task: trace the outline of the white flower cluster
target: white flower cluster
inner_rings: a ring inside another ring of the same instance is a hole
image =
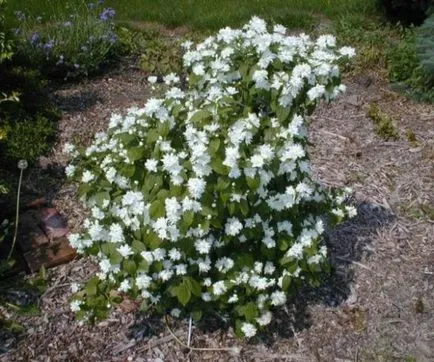
[[[80,189],[92,213],[85,223],[86,233],[70,235],[69,241],[78,252],[95,256],[100,266],[98,279],[118,292],[142,298],[176,315],[198,300],[212,306],[225,304],[236,320],[241,320],[239,332],[249,338],[273,319],[270,309],[286,304],[288,285],[297,279],[306,279],[326,261],[326,249],[320,243],[324,230],[323,217],[329,215],[339,221],[356,210],[344,204],[344,192],[336,197],[314,181],[307,152],[305,120],[319,100],[329,101],[345,90],[340,81],[338,64],[355,53],[349,48],[337,49],[335,39],[327,35],[312,41],[307,35],[287,36],[284,26],[276,25],[270,33],[264,20],[254,17],[244,28],[236,30],[226,28],[195,47],[190,43],[185,44],[184,64],[189,73],[189,88],[182,90],[177,75],[171,74],[163,79],[168,89],[164,99],[149,99],[144,108],[131,108],[125,116],[113,115],[107,132],[97,134],[94,141],[65,171],[81,183]],[[74,310],[84,309],[85,301],[71,305]],[[68,145],[67,150],[76,154],[76,149]],[[245,306],[250,312],[240,312]]]

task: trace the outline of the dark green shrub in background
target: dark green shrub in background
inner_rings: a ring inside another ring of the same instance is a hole
[[[118,38],[114,30],[115,25],[113,19],[116,13],[113,8],[104,8],[102,0],[97,3],[86,3],[67,4],[68,14],[57,3],[52,4],[51,13],[44,18],[40,16],[28,15],[17,10],[16,15],[20,23],[17,33],[19,40],[17,52],[20,58],[27,63],[41,68],[42,72],[51,77],[72,78],[87,75],[97,71],[114,57],[118,43]]]
[[[412,28],[404,31],[402,40],[390,48],[387,55],[389,77],[393,88],[419,101],[429,102],[434,103],[434,15],[431,15],[420,28]]]
[[[434,77],[434,13],[429,17],[428,17],[422,26],[418,29],[416,37],[416,47],[417,55],[424,70]]]
[[[379,2],[384,11],[386,15],[391,21],[396,22],[400,22],[401,24],[408,25],[412,24],[416,25],[420,25],[424,21],[427,16],[427,12],[429,8],[432,4],[432,0],[379,0]]]

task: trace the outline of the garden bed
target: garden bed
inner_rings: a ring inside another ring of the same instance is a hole
[[[72,282],[83,282],[96,272],[96,267],[86,258],[49,270],[49,286],[41,300],[41,312],[39,316],[18,317],[27,328],[14,351],[2,356],[0,360],[50,361],[127,361],[229,360],[324,361],[428,361],[434,359],[434,306],[432,298],[434,290],[434,251],[432,240],[434,229],[434,107],[414,103],[392,92],[384,81],[373,74],[346,78],[347,93],[331,106],[322,106],[315,112],[310,129],[312,143],[311,156],[319,179],[326,185],[353,187],[360,214],[354,219],[329,232],[328,239],[334,271],[317,290],[301,290],[295,302],[288,304],[287,313],[280,314],[268,333],[247,343],[235,338],[230,331],[223,328],[207,331],[194,325],[192,343],[193,347],[239,347],[239,353],[219,351],[186,351],[168,331],[163,321],[150,320],[138,314],[134,303],[125,303],[106,320],[92,327],[78,325],[69,309],[68,299]],[[130,106],[143,104],[150,92],[145,73],[138,71],[133,62],[124,62],[120,68],[102,76],[55,90],[51,95],[63,112],[59,125],[59,140],[50,156],[40,159],[39,166],[26,176],[25,186],[53,200],[54,205],[65,216],[72,231],[79,231],[87,212],[78,202],[75,187],[65,182],[59,171],[67,161],[61,150],[65,142],[89,144],[95,132],[105,130],[111,113],[120,112]],[[376,135],[373,122],[366,114],[373,101],[396,121],[399,138],[395,141],[385,140]],[[171,326],[178,338],[186,342],[188,321]],[[51,187],[54,175],[57,187]]]

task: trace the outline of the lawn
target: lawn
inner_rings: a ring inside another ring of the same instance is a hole
[[[282,24],[292,29],[303,28],[307,31],[325,19],[336,20],[356,15],[370,16],[376,13],[376,0],[266,0],[262,1],[256,0],[217,0],[213,1],[202,0],[107,0],[106,5],[116,9],[119,21],[132,21],[155,22],[173,27],[184,26],[202,30],[206,29],[214,30],[227,26],[238,26],[246,22],[253,14]],[[53,6],[53,1],[47,0],[10,0],[9,5],[11,11],[19,10],[35,14],[49,14]],[[70,0],[64,2],[58,1],[58,11],[67,12],[78,4],[87,4],[85,0]]]

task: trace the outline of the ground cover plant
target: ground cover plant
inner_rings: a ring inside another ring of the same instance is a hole
[[[19,41],[17,51],[19,58],[27,64],[40,67],[42,72],[50,76],[65,78],[73,78],[89,74],[98,71],[101,67],[114,59],[116,54],[115,49],[118,43],[118,38],[114,31],[114,19],[116,12],[113,8],[103,7],[103,1],[93,3],[77,2],[73,4],[65,2],[64,7],[51,3],[45,14],[29,14],[19,10],[15,12],[19,22],[16,32]]]
[[[83,318],[90,320],[104,316],[110,305],[118,303],[124,293],[143,300],[142,308],[175,315],[192,315],[199,320],[203,314],[217,313],[232,321],[239,336],[253,337],[257,330],[271,322],[271,310],[283,305],[301,281],[318,284],[317,273],[325,268],[327,252],[321,237],[325,229],[324,218],[333,224],[355,214],[355,208],[344,204],[344,191],[328,191],[315,181],[311,173],[307,151],[306,119],[321,100],[331,101],[346,89],[340,83],[339,64],[355,54],[351,47],[337,48],[335,37],[324,35],[313,41],[307,35],[288,37],[284,26],[276,25],[271,33],[262,19],[255,17],[240,30],[225,28],[195,47],[187,41],[183,61],[188,73],[188,90],[180,89],[180,78],[172,73],[163,78],[168,88],[164,99],[150,99],[142,109],[131,109],[126,117],[113,115],[107,133],[99,133],[91,146],[78,154],[72,145],[65,148],[75,157],[65,172],[80,182],[80,193],[93,213],[85,223],[87,230],[83,235],[73,234],[68,238],[78,252],[95,257],[101,269],[77,295],[71,303],[71,308]]]

